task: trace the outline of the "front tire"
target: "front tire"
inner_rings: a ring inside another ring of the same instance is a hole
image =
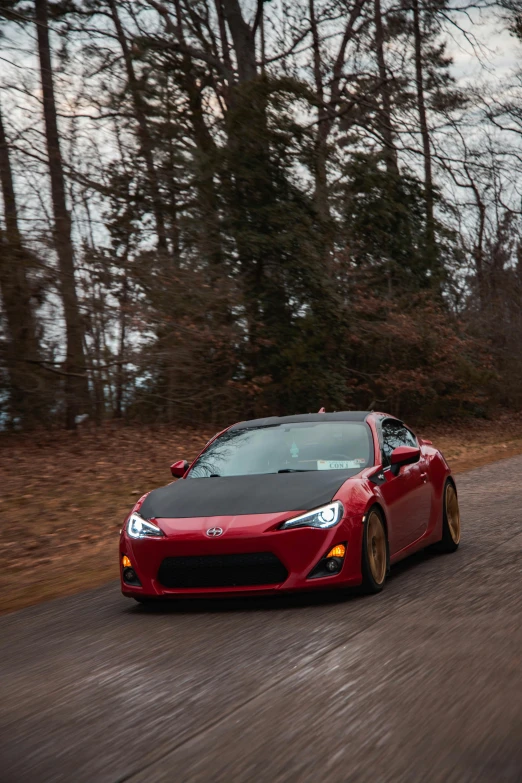
[[[461,523],[460,512],[455,484],[449,479],[445,483],[443,503],[443,532],[441,541],[435,545],[436,552],[447,553],[455,552],[458,548],[461,536]]]
[[[378,508],[374,507],[368,512],[363,531],[362,558],[362,590],[366,593],[374,594],[383,590],[389,567],[389,555],[386,531],[382,514]]]

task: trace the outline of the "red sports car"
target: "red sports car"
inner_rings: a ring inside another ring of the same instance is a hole
[[[139,601],[190,596],[275,593],[361,585],[368,593],[382,590],[391,564],[431,544],[445,553],[457,550],[460,538],[460,517],[455,483],[444,457],[429,441],[421,441],[402,421],[381,412],[337,412],[265,418],[237,423],[214,437],[190,466],[181,460],[170,469],[180,480],[144,495],[124,522],[120,545],[122,593]]]

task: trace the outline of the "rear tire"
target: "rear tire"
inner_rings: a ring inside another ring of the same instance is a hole
[[[461,534],[461,524],[460,513],[455,485],[451,479],[448,479],[444,487],[443,508],[443,531],[441,541],[434,546],[435,551],[442,553],[451,553],[457,550],[460,542]]]
[[[389,568],[389,551],[385,525],[381,511],[376,507],[372,507],[368,513],[364,524],[362,548],[362,591],[369,594],[381,592],[384,586]]]

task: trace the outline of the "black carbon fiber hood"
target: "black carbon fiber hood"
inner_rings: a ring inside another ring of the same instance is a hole
[[[183,479],[152,491],[141,506],[140,513],[144,518],[177,518],[256,514],[308,510],[316,508],[329,502],[348,478],[357,474],[358,470],[331,470],[284,474],[265,474],[261,475]]]

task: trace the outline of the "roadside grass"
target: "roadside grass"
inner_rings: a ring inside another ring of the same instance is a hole
[[[143,427],[109,424],[103,427],[71,433],[61,431],[19,435],[1,434],[0,442],[0,613],[12,611],[43,601],[96,587],[118,578],[118,538],[123,520],[136,500],[147,491],[170,482],[169,464],[180,458],[193,459],[214,432],[168,427]],[[480,420],[417,429],[420,435],[433,441],[442,451],[456,474],[500,459],[522,454],[522,415],[506,414],[492,421]]]

